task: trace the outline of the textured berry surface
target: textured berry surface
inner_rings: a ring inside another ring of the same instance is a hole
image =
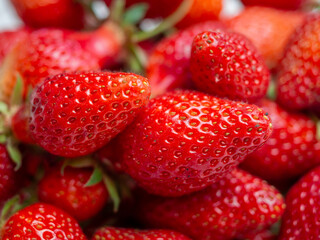
[[[97,214],[105,205],[108,199],[108,193],[105,185],[101,182],[95,185],[89,187],[85,186],[87,182],[92,174],[92,169],[70,168],[71,167],[65,169],[63,174],[61,174],[61,168],[55,168],[48,171],[40,182],[38,188],[38,196],[40,201],[51,204],[60,208],[67,212],[77,220],[81,221],[89,219]]]
[[[313,167],[320,164],[320,143],[316,137],[316,126],[314,121],[303,115],[287,112],[275,103],[268,100],[263,100],[260,105],[262,109],[268,113],[271,119],[273,126],[273,131],[267,142],[259,149],[247,157],[242,166],[248,171],[264,179],[277,181],[282,180],[287,180],[291,178],[296,177],[304,173]]]
[[[86,238],[77,222],[70,216],[61,210],[53,206],[41,203],[37,203],[19,211],[10,218],[7,222],[2,231],[3,234],[2,239],[5,240],[17,240],[21,239],[44,240],[86,240]]]
[[[292,10],[296,10],[300,8],[307,0],[240,0],[246,5],[250,5],[248,6],[256,5],[267,6],[276,8]]]
[[[10,158],[5,145],[1,144],[0,145],[0,203],[7,199],[9,196],[10,198],[16,188],[16,174],[14,170],[15,166],[13,162]]]
[[[283,218],[281,232],[279,240],[290,240],[313,239],[319,239],[320,233],[320,224],[319,220],[320,216],[320,184],[319,186],[320,178],[320,168],[318,167],[310,172],[302,178],[301,178],[299,182],[294,185],[287,195],[286,198],[287,209],[286,210]]]
[[[12,0],[11,1],[15,7],[18,14],[22,19],[26,25],[37,28],[46,27],[56,27],[78,29],[82,28],[84,25],[84,12],[80,4],[75,1],[71,0]]]
[[[28,107],[24,104],[20,106],[18,110],[13,116],[11,120],[11,128],[14,135],[18,140],[24,143],[31,144],[33,144],[34,143],[31,137],[29,129],[29,111]]]
[[[320,47],[319,43],[320,39],[320,14],[312,14],[306,18],[305,22],[296,32],[292,37],[290,44],[287,49],[280,65],[280,72],[278,78],[278,101],[284,106],[291,109],[296,109],[317,108],[320,104],[320,77],[319,73],[320,69],[320,61],[319,57]]]
[[[269,68],[276,68],[284,53],[285,49],[291,36],[294,32],[296,28],[302,24],[305,16],[303,13],[290,11],[285,11],[264,7],[248,7],[239,15],[228,21],[228,23],[231,29],[244,35],[252,41],[252,42],[264,58]]]
[[[104,227],[95,232],[94,236],[90,239],[93,240],[113,240],[117,239],[128,240],[179,240],[190,240],[189,238],[179,233],[173,231],[167,230],[142,230],[128,229],[116,228],[108,227]]]
[[[179,32],[161,41],[155,48],[151,54],[146,71],[151,84],[152,95],[156,96],[177,88],[190,88],[192,85],[190,67],[191,48],[194,37],[198,34],[206,30],[215,30],[215,31],[224,29],[226,27],[221,23],[212,21],[197,24]]]
[[[119,153],[123,167],[138,183],[148,191],[152,193],[167,196],[177,196],[196,191],[204,188],[217,180],[222,176],[229,172],[250,153],[255,150],[266,141],[271,133],[271,125],[269,117],[260,109],[252,105],[223,100],[197,92],[185,91],[176,91],[151,100],[132,125],[123,132],[118,140],[120,146]]]
[[[254,102],[264,97],[268,89],[270,74],[263,60],[251,42],[241,35],[235,33],[217,32],[204,32],[197,35],[193,42],[191,53],[190,69],[192,74],[192,78],[198,89],[205,92],[221,97],[226,97],[232,100],[240,100]]]
[[[284,201],[281,195],[275,188],[243,171],[239,170],[235,170],[223,179],[206,189],[196,193],[178,198],[164,198],[153,196],[146,197],[141,198],[140,206],[137,213],[144,223],[153,227],[170,228],[185,234],[195,239],[204,240],[228,240],[236,238],[244,232],[252,230],[267,228],[277,221],[282,215],[284,208]]]
[[[59,75],[45,81],[33,92],[31,99],[31,107],[30,132],[36,143],[51,153],[56,155],[70,157],[83,156],[92,153],[109,142],[112,138],[123,130],[134,118],[140,110],[141,107],[147,103],[150,95],[150,89],[148,80],[138,75],[127,73],[118,73],[102,72],[100,73],[82,73]]]

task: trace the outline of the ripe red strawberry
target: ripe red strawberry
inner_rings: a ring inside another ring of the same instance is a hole
[[[8,31],[0,32],[0,65],[2,64],[3,60],[5,57],[16,44],[24,40],[28,35],[28,31],[26,28],[22,28],[14,31]]]
[[[276,182],[288,180],[303,174],[311,168],[320,164],[320,143],[317,139],[316,134],[316,127],[315,122],[303,115],[287,112],[275,103],[268,100],[263,100],[260,105],[270,116],[273,126],[273,131],[267,142],[259,149],[248,156],[242,165],[244,169],[264,179]]]
[[[264,7],[248,7],[239,15],[233,18],[228,21],[229,25],[233,30],[242,34],[252,41],[252,42],[264,58],[269,68],[276,68],[284,53],[285,49],[291,36],[294,32],[296,28],[302,24],[305,17],[305,14],[299,12],[285,11]]]
[[[87,168],[74,168],[68,167],[65,169],[63,174],[61,174],[61,167],[56,167],[48,171],[40,182],[38,188],[38,196],[40,201],[51,204],[60,208],[67,212],[77,220],[81,221],[89,219],[97,214],[105,205],[108,199],[108,192],[104,184],[101,182],[95,185],[89,187],[85,186],[87,182],[92,174],[92,170]]]
[[[13,116],[11,120],[11,128],[14,135],[18,140],[24,143],[31,144],[35,143],[34,142],[31,137],[29,129],[29,111],[28,107],[24,104],[20,106],[18,110]]]
[[[19,211],[10,218],[7,222],[2,230],[2,240],[8,240],[31,239],[39,240],[44,239],[59,239],[82,240],[86,240],[86,238],[77,222],[73,218],[63,211],[53,206],[47,204],[37,203],[25,208],[25,209]]]
[[[279,240],[290,240],[313,239],[319,239],[320,231],[320,221],[319,223],[320,214],[319,210],[320,206],[320,187],[319,183],[320,177],[320,168],[318,167],[313,170],[299,180],[299,182],[295,184],[286,196],[286,200],[287,208],[284,215],[281,228],[281,232]]]
[[[204,32],[197,35],[193,42],[191,53],[190,69],[192,74],[192,78],[198,89],[211,94],[221,97],[226,97],[232,100],[240,100],[254,102],[264,97],[268,89],[270,74],[264,62],[251,42],[241,35],[235,33],[217,32]]]
[[[294,34],[282,60],[280,67],[280,72],[278,78],[278,101],[285,107],[296,110],[310,108],[318,108],[320,104],[320,84],[319,86],[320,79],[319,70],[320,72],[319,58],[318,54],[320,50],[319,42],[320,40],[320,14],[316,13],[308,16],[304,24]]]
[[[80,29],[84,27],[84,11],[81,5],[75,1],[71,0],[54,0],[56,1],[48,0],[11,0],[17,12],[22,19],[26,25],[37,28],[46,27],[58,27],[65,28]]]
[[[146,71],[151,84],[152,95],[156,96],[177,88],[190,88],[192,85],[190,67],[191,48],[194,37],[201,32],[208,30],[222,30],[226,27],[221,23],[212,21],[210,22],[199,23],[177,33],[161,41],[155,48],[150,57]]]
[[[201,190],[218,180],[233,169],[250,153],[254,151],[266,141],[271,133],[271,125],[270,120],[261,109],[256,106],[220,99],[197,92],[183,91],[176,91],[151,100],[135,120],[132,125],[125,130],[117,140],[120,149],[118,151],[122,167],[138,184],[151,193],[166,196],[177,196]]]
[[[158,240],[162,239],[169,240],[190,240],[189,238],[179,233],[169,230],[143,230],[127,229],[121,228],[105,227],[96,231],[92,238],[90,239],[95,240],[113,240],[117,239],[128,240]]]
[[[150,95],[150,89],[148,80],[138,75],[127,73],[118,73],[103,72],[99,73],[80,73],[60,75],[48,79],[41,84],[34,91],[31,97],[30,128],[31,135],[36,143],[52,154],[68,157],[84,156],[93,152],[105,145],[116,135],[122,131],[136,116],[142,106],[146,104]]]
[[[296,10],[300,8],[303,4],[307,2],[307,0],[240,0],[246,5],[250,5],[248,6],[255,5],[259,5],[277,8],[284,9],[292,10]]]
[[[0,203],[1,203],[6,200],[13,195],[16,188],[16,180],[17,176],[15,170],[14,172],[15,165],[11,159],[6,149],[6,145],[0,144]]]
[[[278,220],[280,219],[284,209],[284,202],[282,196],[277,190],[260,179],[240,170],[234,170],[223,179],[204,190],[192,194],[178,198],[165,198],[153,196],[142,196],[137,212],[138,216],[143,222],[149,226],[173,229],[198,240],[230,240],[236,238],[246,232],[269,227]]]

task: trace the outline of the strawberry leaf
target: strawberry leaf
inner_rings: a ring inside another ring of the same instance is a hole
[[[2,209],[1,213],[0,222],[1,228],[2,228],[8,218],[14,213],[13,210],[14,206],[18,204],[20,200],[20,199],[19,195],[15,195],[15,196],[6,201]]]
[[[0,114],[1,112],[4,116],[5,115],[9,114],[9,109],[7,104],[3,102],[0,102]]]
[[[9,139],[7,143],[7,150],[10,157],[15,164],[16,164],[15,171],[19,170],[21,166],[22,162],[22,157],[20,152],[18,148],[13,144],[12,140]]]
[[[93,186],[97,184],[102,181],[103,177],[103,174],[101,170],[99,169],[101,168],[95,167],[93,172],[89,179],[85,185],[85,187],[88,187]]]
[[[134,25],[141,21],[144,18],[149,7],[148,4],[144,3],[138,3],[129,8],[125,13],[123,18],[123,22],[126,24],[130,24]]]
[[[18,73],[17,72],[17,77],[15,87],[14,87],[10,102],[10,106],[17,106],[21,105],[22,101],[23,101],[22,97],[23,93],[23,83],[21,75]]]
[[[120,199],[117,188],[113,180],[107,176],[105,175],[104,174],[103,179],[104,183],[109,193],[111,199],[112,199],[114,206],[114,212],[117,212],[119,208],[120,203]]]
[[[7,136],[3,134],[1,135],[0,136],[0,143],[2,144],[6,143],[7,139]]]
[[[71,166],[69,167],[80,168],[91,167],[95,166],[94,160],[92,158],[88,157],[84,157],[82,158],[68,159],[64,160],[63,164],[61,168],[61,175],[64,175],[64,171],[66,167]]]

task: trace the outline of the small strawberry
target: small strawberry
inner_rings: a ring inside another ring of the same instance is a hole
[[[305,14],[299,12],[285,11],[264,7],[248,7],[239,15],[227,21],[231,29],[244,35],[249,39],[250,39],[255,46],[260,52],[264,58],[269,68],[273,69],[277,66],[284,53],[287,44],[291,36],[294,32],[296,28],[300,26],[303,22],[305,17]],[[278,39],[275,42],[274,39]]]
[[[241,0],[244,4],[249,6],[256,5],[266,6],[271,7],[283,9],[294,10],[300,9],[302,5],[308,1],[306,0]]]
[[[313,170],[300,179],[299,182],[294,185],[289,192],[286,197],[286,201],[287,207],[282,221],[281,232],[279,240],[290,240],[315,239],[319,239],[320,233],[320,221],[319,223],[320,214],[319,210],[320,206],[320,187],[319,183],[320,177],[320,168],[318,167]]]
[[[141,186],[151,193],[166,196],[177,196],[201,190],[215,182],[232,170],[250,153],[254,151],[266,141],[271,133],[271,125],[270,120],[261,109],[256,106],[220,99],[197,92],[185,91],[176,91],[151,100],[131,125],[118,138],[118,151],[122,168]]]
[[[204,32],[197,35],[194,40],[192,46],[190,68],[192,74],[192,78],[198,89],[211,94],[221,97],[226,97],[232,100],[240,100],[254,102],[264,97],[268,89],[270,74],[264,62],[251,42],[241,35],[235,33],[217,32]]]
[[[78,240],[87,240],[81,229],[78,223],[70,216],[68,214],[57,208],[47,204],[37,203],[23,209],[19,211],[12,216],[7,222],[2,230],[2,240],[35,239],[35,240],[48,239],[59,239]]]
[[[190,240],[189,238],[179,233],[169,230],[143,230],[127,229],[121,228],[105,227],[96,231],[91,240],[113,240],[117,239],[128,240],[161,240],[159,239],[168,240]]]
[[[151,84],[152,95],[156,96],[177,88],[190,88],[192,85],[190,67],[191,48],[194,37],[198,34],[204,31],[209,30],[215,31],[224,29],[226,27],[221,23],[212,21],[210,22],[199,23],[177,33],[161,41],[155,48],[151,54],[146,71]]]
[[[11,0],[18,14],[22,19],[26,25],[37,28],[46,27],[58,27],[65,28],[80,29],[84,27],[84,11],[81,5],[75,1],[71,0],[54,0],[56,1],[48,0]]]
[[[270,227],[274,223],[279,220],[284,210],[284,202],[282,196],[277,190],[260,179],[240,170],[234,170],[223,179],[207,188],[199,192],[178,198],[164,198],[153,196],[142,196],[137,211],[138,216],[147,226],[166,228],[172,229],[180,232],[197,240],[230,240],[236,238],[246,232]]]
[[[12,116],[11,121],[11,128],[14,136],[20,141],[27,144],[33,144],[34,142],[31,137],[29,129],[29,111],[28,107],[24,104],[19,107],[19,108],[16,113]]]
[[[278,78],[278,92],[277,96],[279,103],[288,108],[297,110],[311,108],[317,109],[320,105],[320,77],[319,73],[320,71],[319,58],[318,54],[320,50],[320,45],[318,44],[320,40],[320,16],[319,12],[314,14],[311,14],[307,17],[305,22],[301,27],[297,29],[296,33],[293,35],[281,62]]]
[[[72,157],[83,156],[93,152],[105,145],[116,135],[122,131],[136,116],[142,106],[146,104],[149,98],[150,90],[148,80],[138,75],[127,73],[118,73],[102,72],[100,73],[84,73],[66,74],[58,75],[45,81],[36,88],[31,96],[30,129],[31,135],[36,143],[51,153],[59,156]]]
[[[243,163],[242,167],[246,170],[264,179],[276,182],[288,180],[303,174],[311,168],[320,164],[320,143],[317,139],[316,134],[316,123],[304,115],[287,112],[275,103],[268,100],[263,100],[260,104],[263,110],[269,114],[273,125],[273,131],[267,142],[259,149],[255,152],[249,155]]]
[[[89,219],[96,215],[105,205],[108,199],[108,192],[105,186],[102,182],[92,186],[85,186],[92,174],[92,170],[88,168],[77,168],[67,167],[62,174],[61,172],[61,168],[57,167],[48,170],[40,182],[38,188],[38,196],[40,201],[51,204],[60,208],[67,212],[77,220],[81,221]]]

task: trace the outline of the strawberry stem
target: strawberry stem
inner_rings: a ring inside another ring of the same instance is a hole
[[[114,212],[117,212],[119,208],[120,204],[120,197],[118,193],[118,191],[116,185],[113,180],[106,175],[104,175],[103,178],[104,183],[109,193],[111,199],[112,199],[114,205],[114,209],[113,207]]]
[[[270,83],[267,94],[268,99],[275,101],[277,97],[276,86],[276,84],[274,80],[271,80]]]
[[[184,18],[189,11],[192,5],[193,1],[194,0],[184,0],[175,12],[165,19],[153,30],[148,32],[142,31],[133,34],[132,38],[134,42],[140,42],[149,39],[166,31],[173,27]]]
[[[143,49],[141,49],[138,45],[134,44],[129,44],[129,46],[128,48],[130,52],[129,65],[130,69],[134,71],[135,72],[142,74],[144,73],[144,70],[147,62],[147,58],[145,53]]]
[[[113,0],[110,7],[110,20],[119,24],[121,24],[123,18],[125,6],[125,0]]]

